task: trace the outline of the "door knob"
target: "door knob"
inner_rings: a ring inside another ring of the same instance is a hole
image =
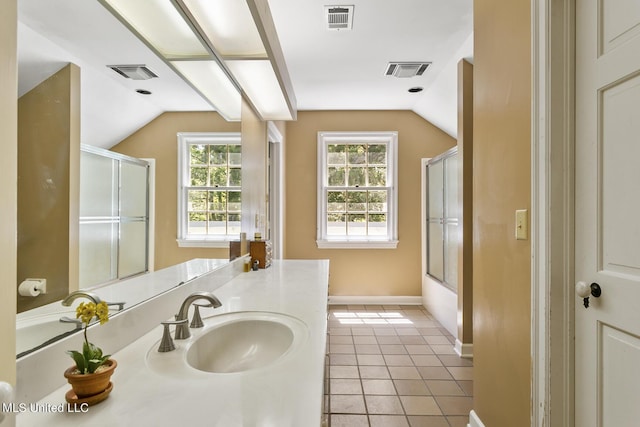
[[[576,292],[579,297],[583,298],[583,303],[585,308],[589,308],[589,298],[592,296],[596,298],[600,297],[601,293],[602,293],[601,288],[598,283],[591,283],[589,286],[586,282],[578,281],[575,286]]]

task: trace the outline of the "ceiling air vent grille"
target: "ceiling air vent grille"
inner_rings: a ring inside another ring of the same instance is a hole
[[[431,63],[429,62],[393,62],[388,64],[384,75],[397,77],[401,78],[405,78],[417,76],[422,76]]]
[[[158,77],[154,72],[144,65],[108,65],[108,67],[124,77],[129,78],[135,80],[146,80]]]
[[[328,30],[333,30],[337,31],[342,30],[352,30],[353,14],[354,6],[325,6],[325,12],[327,27]]]

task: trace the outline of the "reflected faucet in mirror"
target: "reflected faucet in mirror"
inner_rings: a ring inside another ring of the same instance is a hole
[[[75,291],[70,294],[63,300],[62,300],[61,304],[66,307],[71,306],[72,302],[79,298],[85,298],[90,300],[96,304],[102,302],[99,296],[92,292],[84,291]]]
[[[95,294],[91,292],[81,291],[75,291],[70,294],[63,300],[62,300],[61,304],[66,307],[71,306],[72,302],[79,298],[85,298],[90,300],[94,303],[97,304],[101,302],[101,299]],[[76,331],[82,327],[82,321],[76,319],[72,319],[66,316],[64,316],[58,320],[62,323],[72,323],[76,324]]]
[[[102,302],[101,298],[96,294],[92,292],[84,291],[74,291],[65,298],[61,303],[64,306],[71,306],[72,302],[79,298],[85,298],[90,300],[96,304]],[[113,307],[117,307],[117,311],[122,311],[126,302],[105,302],[109,308]]]
[[[91,301],[96,304],[102,302],[101,298],[96,294],[92,292],[84,291],[74,291],[65,298],[61,303],[64,306],[71,306],[72,302],[79,298],[85,298]],[[76,319],[73,319],[66,316],[62,316],[59,321],[63,323],[72,323],[79,324],[76,329],[82,328],[82,322]],[[105,302],[109,308],[113,307],[117,307],[117,310],[120,311],[124,308],[125,302]]]

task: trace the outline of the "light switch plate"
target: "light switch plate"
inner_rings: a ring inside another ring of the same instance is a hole
[[[524,210],[516,210],[515,221],[515,236],[517,240],[528,240],[528,212],[525,208]]]

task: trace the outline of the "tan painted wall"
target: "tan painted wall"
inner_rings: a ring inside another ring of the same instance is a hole
[[[0,347],[0,381],[5,381],[15,385],[16,381],[15,348],[16,296],[17,283],[16,274],[17,261],[16,257],[17,243],[16,238],[17,220],[17,73],[16,51],[17,47],[17,0],[3,0],[0,4],[0,145],[2,153],[0,157],[0,180],[3,184],[0,188],[0,224],[0,281],[0,336],[2,340]]]
[[[62,299],[68,294],[70,289],[77,289],[78,283],[77,259],[78,217],[78,196],[80,136],[80,70],[76,65],[69,64],[20,98],[18,102],[18,232],[17,275],[18,284],[27,278],[46,278],[48,292],[35,298],[17,295],[18,313],[23,311]]]
[[[530,129],[531,99],[530,50],[530,1],[474,0],[475,45],[474,50],[474,221],[473,275],[474,285],[473,300],[474,316],[474,408],[485,425],[493,427],[529,426],[530,422],[531,373],[530,350],[530,240],[514,240],[515,209],[530,209]]]
[[[331,289],[331,295],[404,296],[419,296],[421,292],[421,249],[420,216],[421,158],[432,157],[455,145],[455,140],[414,113],[406,111],[346,111],[312,112],[299,112],[297,121],[287,123],[286,162],[286,229],[285,258],[300,259],[330,259]],[[317,135],[318,131],[398,131],[399,229],[399,244],[396,250],[354,250],[317,249],[316,241]]]
[[[473,194],[473,65],[463,58],[458,64],[458,158],[459,171],[458,176],[458,204],[460,211],[459,221],[462,226],[461,241],[463,242],[458,251],[458,330],[457,339],[464,344],[472,344],[473,340]]]
[[[160,269],[195,258],[228,258],[229,249],[199,248],[179,248],[176,241],[177,233],[177,133],[182,132],[240,132],[240,122],[226,122],[218,113],[205,112],[172,112],[161,115],[141,129],[115,146],[110,150],[135,157],[156,159],[155,224],[155,268]]]

